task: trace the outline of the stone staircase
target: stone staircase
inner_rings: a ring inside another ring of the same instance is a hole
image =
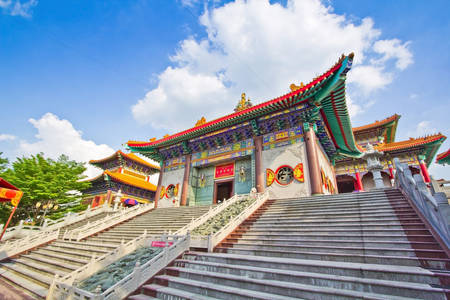
[[[38,299],[45,297],[55,274],[63,276],[90,262],[93,256],[98,257],[116,248],[122,243],[133,239],[143,234],[146,229],[148,234],[161,234],[165,231],[175,231],[187,224],[193,219],[209,211],[210,206],[198,206],[196,207],[162,208],[155,209],[80,241],[71,241],[60,238],[44,246],[40,247],[18,257],[2,261],[0,265],[0,279],[17,289],[21,290]]]
[[[450,293],[450,260],[401,193],[395,188],[355,194],[344,194],[293,199],[271,200],[243,223],[211,253],[189,252],[141,288],[139,294],[128,297],[134,300],[167,299],[359,299],[445,299]]]

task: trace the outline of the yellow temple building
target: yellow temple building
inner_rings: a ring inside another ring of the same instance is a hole
[[[91,160],[89,163],[94,166],[102,169],[103,173],[87,181],[92,183],[91,187],[83,191],[84,203],[89,203],[93,207],[106,203],[111,203],[115,197],[119,194],[122,203],[127,201],[141,203],[147,203],[153,200],[156,190],[156,186],[150,182],[150,176],[159,172],[160,167],[149,162],[132,153],[127,154],[119,150],[110,156],[97,160]]]

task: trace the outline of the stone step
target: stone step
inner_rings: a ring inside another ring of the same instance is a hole
[[[139,295],[133,295],[126,298],[129,300],[152,300],[159,299],[147,295],[141,294],[137,294]],[[187,295],[187,297],[183,297],[183,298],[188,299],[195,299],[192,297],[196,295],[193,294],[191,295]]]
[[[364,293],[364,297],[372,297],[376,299],[374,294],[380,294],[377,296],[387,299],[392,299],[389,297],[412,297],[415,299],[445,299],[445,290],[433,288],[429,285],[400,282],[392,282],[384,280],[367,279],[321,274],[288,271],[251,267],[247,267],[224,265],[206,265],[193,267],[188,263],[184,263],[184,267],[170,267],[166,268],[166,274],[170,275],[193,280],[213,283],[253,290],[259,290],[279,295],[285,295],[308,298],[320,296],[329,298],[335,296],[339,297],[354,296],[353,292]],[[326,293],[322,296],[322,291],[330,288],[340,290],[340,293]]]
[[[68,273],[67,271],[65,272],[53,267],[53,268],[41,263],[33,262],[33,261],[21,258],[17,258],[19,259],[11,259],[11,262],[15,264],[21,265],[37,272],[47,273],[49,277],[54,277],[55,274],[59,275],[57,276],[62,276]]]
[[[368,203],[367,204],[353,203],[334,205],[316,205],[306,206],[295,203],[288,205],[276,205],[274,204],[267,207],[267,212],[282,211],[291,211],[289,210],[298,211],[305,211],[305,212],[317,210],[319,209],[325,211],[338,211],[344,209],[354,209],[365,210],[370,209],[393,208],[409,208],[411,207],[408,202],[405,201],[393,203],[389,201],[384,202]]]
[[[65,255],[58,254],[51,252],[47,251],[43,251],[40,249],[36,251],[33,251],[32,255],[37,255],[44,258],[56,260],[62,262],[76,265],[80,266],[86,264],[91,260],[89,259],[84,259],[72,257]]]
[[[58,240],[50,244],[55,246],[60,245],[71,245],[71,246],[80,248],[85,249],[98,249],[108,251],[108,252],[114,250],[118,246],[114,244],[99,243],[95,243],[86,241],[79,242],[75,241],[63,240]]]
[[[67,259],[71,259],[69,260],[75,259],[75,261],[79,259],[84,259],[89,261],[93,256],[97,257],[102,255],[106,252],[99,253],[95,252],[79,252],[76,250],[69,249],[65,249],[54,247],[49,246],[44,248],[40,248],[36,253],[40,253],[41,254],[45,253],[50,256],[55,254],[61,256],[65,257]]]
[[[75,265],[67,262],[62,262],[58,260],[47,258],[49,257],[43,257],[32,253],[27,255],[23,255],[19,258],[18,259],[32,262],[53,268],[57,268],[58,270],[71,272],[79,268],[79,265]]]
[[[385,265],[365,263],[358,263],[337,261],[315,260],[276,257],[258,256],[242,255],[226,253],[215,253],[191,252],[184,254],[183,259],[192,262],[199,262],[225,264],[240,266],[246,266],[300,272],[308,272],[340,276],[357,277],[361,277],[371,279],[420,283],[432,285],[440,285],[439,278],[432,272],[420,267],[416,267],[393,265]]]
[[[322,252],[299,251],[279,250],[264,250],[257,247],[249,248],[243,248],[235,247],[231,248],[223,247],[217,247],[215,250],[219,253],[226,253],[246,255],[277,257],[303,259],[327,260],[332,261],[337,261],[361,263],[382,264],[388,264],[404,266],[421,266],[421,262],[426,264],[431,268],[438,270],[442,270],[446,268],[446,265],[450,263],[449,259],[442,258],[424,257],[419,258],[415,257],[379,255],[354,254],[344,253]]]
[[[243,222],[243,225],[260,224],[262,225],[267,224],[322,224],[332,224],[336,225],[353,223],[354,224],[380,223],[387,224],[396,224],[394,225],[409,223],[423,223],[419,218],[407,218],[400,220],[396,218],[392,218],[380,220],[375,218],[365,219],[353,218],[341,219],[337,220],[329,219],[325,221],[323,220],[308,220],[306,221],[300,218],[282,218],[264,219],[260,218],[250,219],[250,218]]]
[[[316,221],[321,220],[325,221],[334,220],[343,220],[351,218],[356,219],[380,219],[378,220],[386,219],[390,219],[395,218],[400,220],[412,218],[417,218],[417,214],[413,213],[400,214],[392,213],[384,213],[382,214],[370,214],[362,216],[358,214],[354,214],[349,216],[337,216],[333,217],[332,215],[328,215],[323,217],[317,216],[301,216],[301,217],[297,214],[287,214],[271,215],[266,218],[281,218],[285,217],[287,219],[295,219],[295,218],[303,220],[312,220]],[[253,215],[246,220],[250,221],[259,219],[259,216]]]
[[[191,269],[202,272],[214,272],[218,273],[242,276],[249,278],[253,278],[286,282],[305,284],[309,285],[330,287],[345,290],[355,290],[361,292],[368,292],[380,294],[407,297],[413,297],[423,299],[445,299],[445,290],[438,288],[434,288],[428,284],[399,281],[394,281],[378,279],[340,275],[278,269],[272,268],[264,268],[253,266],[237,265],[190,260],[177,260],[174,267],[170,267],[166,269],[168,274],[176,274]]]
[[[295,215],[299,217],[315,217],[320,216],[318,217],[328,216],[333,218],[337,217],[348,216],[355,216],[355,215],[363,217],[372,216],[383,215],[387,215],[396,216],[397,214],[404,215],[408,215],[417,216],[412,208],[410,209],[395,210],[389,209],[383,209],[371,211],[357,210],[353,211],[331,212],[326,211],[325,213],[320,210],[315,211],[317,212],[304,213],[300,210],[296,212],[292,211],[287,211],[281,214],[270,214],[269,212],[264,214],[266,216],[275,216],[273,215],[281,216],[285,214],[289,216]]]
[[[213,300],[218,299],[194,293],[188,292],[182,290],[161,286],[154,284],[146,285],[143,289],[146,294],[142,294],[128,297],[128,299],[135,300],[139,300],[144,299],[142,300],[153,299],[158,299],[160,298],[155,298],[148,295],[148,294],[152,294],[156,297],[159,297],[163,299],[182,299],[205,300]],[[147,297],[149,298],[142,298]]]
[[[269,206],[274,208],[293,207],[302,207],[306,209],[310,207],[319,207],[324,208],[328,207],[351,206],[355,205],[363,207],[368,206],[374,205],[397,204],[409,204],[402,196],[398,197],[388,198],[385,196],[383,197],[371,198],[366,201],[361,200],[357,199],[348,199],[336,201],[327,201],[305,202],[302,198],[286,201],[281,200],[276,200]]]
[[[14,287],[15,286],[29,292],[30,293],[42,299],[46,297],[48,289],[27,279],[17,275],[9,270],[2,270],[0,276],[8,282],[12,283]]]
[[[391,296],[388,298],[381,295],[375,295],[371,293],[363,293],[355,291],[350,291],[342,290],[326,287],[319,287],[303,284],[277,281],[273,280],[265,280],[225,274],[206,272],[197,272],[191,269],[188,277],[181,277],[189,272],[179,273],[180,277],[165,275],[156,276],[155,280],[157,284],[164,285],[185,290],[191,292],[201,292],[210,296],[222,296],[227,291],[223,288],[239,289],[243,294],[250,292],[263,292],[272,297],[268,299],[278,299],[278,297],[288,297],[288,299],[308,299],[321,297],[319,299],[363,299],[396,299],[406,299],[406,298]],[[217,284],[222,289],[217,294]],[[248,296],[244,298],[237,299],[248,299]],[[213,290],[211,286],[215,287]]]
[[[411,242],[406,239],[405,241],[391,240],[382,240],[372,241],[361,238],[361,240],[348,240],[326,239],[319,240],[317,239],[293,238],[286,239],[276,238],[253,238],[242,237],[238,238],[227,238],[224,242],[239,244],[243,243],[246,244],[250,243],[254,245],[268,244],[291,245],[301,245],[344,246],[366,246],[370,248],[374,246],[386,248],[405,248],[403,247],[418,249],[439,249],[439,244],[435,242]]]
[[[322,224],[288,223],[280,223],[266,224],[254,223],[250,225],[240,225],[239,228],[245,230],[251,231],[256,230],[270,229],[277,230],[304,229],[334,230],[342,229],[344,230],[349,228],[352,229],[364,230],[385,229],[395,229],[400,230],[404,229],[417,230],[427,229],[423,223],[409,223],[401,225],[399,224],[387,224],[383,222],[377,223],[371,223],[355,224],[351,223],[341,224],[328,224],[320,225]]]
[[[390,248],[374,247],[378,245],[372,247],[364,245],[358,247],[356,246],[340,246],[316,245],[278,244],[274,242],[262,244],[247,243],[241,242],[236,244],[232,243],[225,243],[221,243],[221,247],[231,248],[236,247],[242,249],[251,249],[275,251],[280,249],[292,252],[307,252],[330,253],[356,254],[363,255],[395,256],[414,257],[418,256],[432,258],[447,258],[445,252],[440,249],[412,249],[411,247],[397,248]]]
[[[111,251],[112,250],[92,249],[85,249],[85,248],[74,245],[68,244],[67,245],[61,244],[56,245],[52,244],[47,246],[44,249],[55,251],[65,251],[73,253],[75,255],[85,255],[91,257],[93,256],[91,255],[100,256],[107,253]]]
[[[6,269],[14,274],[19,277],[21,277],[47,288],[49,287],[53,279],[53,278],[47,275],[45,275],[39,272],[34,271],[14,263],[3,263],[1,267],[2,269]]]
[[[337,233],[327,233],[323,234],[313,233],[302,234],[290,233],[279,233],[271,234],[264,232],[259,233],[246,232],[242,233],[232,233],[229,237],[234,239],[243,238],[248,238],[259,239],[264,238],[269,239],[286,238],[299,239],[306,238],[312,240],[334,239],[335,240],[351,240],[376,241],[389,239],[399,241],[406,241],[429,242],[435,242],[433,236],[429,233],[425,235],[407,235],[401,232],[398,234],[380,234],[376,235],[371,233],[363,232],[357,232],[353,234],[348,234],[339,232]]]
[[[144,286],[144,290],[155,289],[159,292],[158,287],[163,286],[179,290],[183,290],[190,293],[205,295],[218,299],[228,299],[239,300],[243,299],[274,300],[289,300],[300,299],[297,298],[275,295],[268,293],[247,290],[239,288],[231,287],[218,284],[213,284],[205,282],[201,282],[187,279],[167,276],[159,276],[155,279],[165,282],[162,285],[156,284],[156,286],[151,285],[149,286]]]
[[[361,230],[360,228],[340,229],[330,229],[332,230],[320,229],[272,229],[268,230],[260,229],[253,229],[249,231],[240,227],[234,232],[240,234],[250,232],[253,234],[257,234],[265,233],[270,234],[295,233],[299,234],[304,233],[313,233],[342,234],[351,233],[370,234],[375,235],[382,234],[380,235],[391,234],[404,234],[406,233],[409,237],[409,234],[416,235],[426,235],[430,232],[426,229],[371,229],[367,229]]]

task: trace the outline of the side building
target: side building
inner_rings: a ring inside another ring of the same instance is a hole
[[[115,199],[118,194],[122,203],[128,199],[135,200],[139,203],[148,203],[153,201],[157,187],[150,182],[150,176],[159,172],[161,168],[157,165],[152,164],[132,153],[127,154],[119,150],[110,156],[99,160],[92,160],[88,163],[103,170],[103,173],[94,178],[88,180],[92,184],[90,188],[82,191],[85,204],[88,203],[93,207],[107,203],[111,204]]]
[[[428,171],[428,167],[431,163],[439,148],[447,137],[439,133],[418,138],[412,138],[402,141],[395,141],[395,137],[400,116],[395,114],[386,119],[362,126],[353,128],[353,132],[357,145],[362,152],[366,152],[369,144],[376,150],[382,154],[379,159],[381,164],[380,170],[384,186],[388,188],[392,186],[395,173],[395,167],[393,164],[393,158],[399,158],[401,162],[408,164],[412,174],[422,174],[425,182],[430,183],[430,178]],[[368,162],[363,158],[346,158],[336,162],[336,177],[339,193],[348,192],[369,190],[374,188],[373,174],[368,168]]]

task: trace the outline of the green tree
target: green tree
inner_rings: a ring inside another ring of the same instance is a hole
[[[2,174],[4,178],[24,192],[24,194],[14,216],[13,221],[15,223],[19,220],[31,217],[36,220],[37,215],[42,215],[44,209],[43,205],[51,201],[59,206],[57,210],[49,209],[46,215],[51,218],[60,217],[69,211],[76,211],[84,209],[86,207],[80,204],[81,198],[78,192],[89,187],[91,183],[79,181],[85,177],[81,174],[85,171],[84,165],[75,161],[69,160],[68,156],[62,155],[56,160],[46,158],[42,153],[34,156],[18,158],[12,165],[12,167]],[[36,208],[38,202],[42,203],[40,207]],[[75,204],[75,206],[69,206],[70,203]]]
[[[0,152],[0,174],[4,172],[6,169],[9,162],[10,161],[6,158],[2,158],[3,152]]]

